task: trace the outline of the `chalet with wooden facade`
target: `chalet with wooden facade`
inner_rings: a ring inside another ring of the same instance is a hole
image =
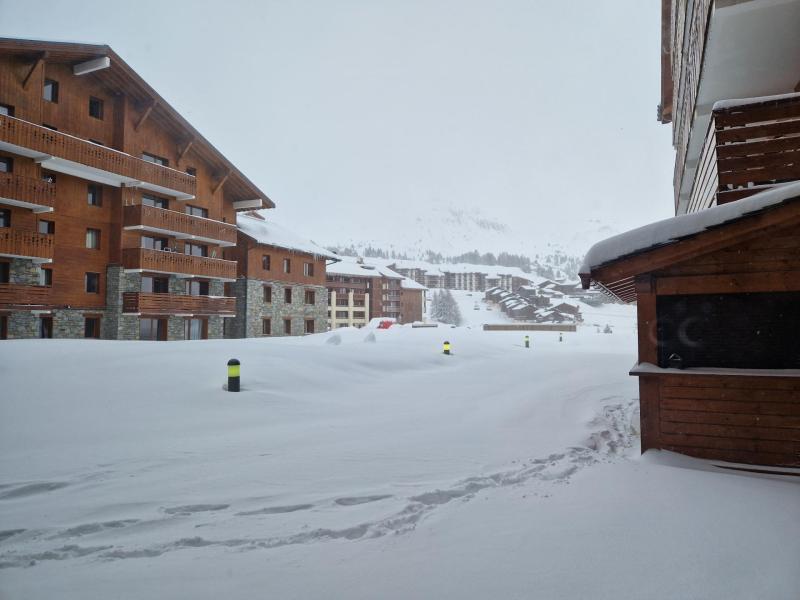
[[[232,338],[271,336],[301,335],[327,331],[328,297],[326,282],[326,261],[338,259],[336,255],[266,219],[256,212],[237,215],[238,241],[236,246],[226,250],[225,257],[237,263],[237,280],[230,287],[236,300],[236,317],[226,320],[225,337]]]
[[[224,294],[224,285],[237,280],[237,262],[223,258],[224,250],[237,244],[236,211],[273,207],[272,202],[160,96],[108,46],[9,39],[0,39],[0,338],[46,337],[166,340],[223,337],[224,321],[236,313],[236,299]]]
[[[708,459],[767,465],[800,466],[800,181],[800,35],[800,2],[697,0],[664,0],[662,15],[662,97],[658,116],[663,123],[672,123],[676,157],[674,185],[676,216],[600,242],[590,250],[580,271],[584,288],[593,283],[621,301],[638,303],[638,361],[630,373],[639,377],[642,449],[661,448]]]

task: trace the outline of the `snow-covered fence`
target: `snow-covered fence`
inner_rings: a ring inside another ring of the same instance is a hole
[[[542,324],[520,323],[514,324],[483,324],[483,331],[547,331],[576,332],[576,324]]]

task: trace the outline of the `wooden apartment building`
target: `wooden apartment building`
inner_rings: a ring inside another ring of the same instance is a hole
[[[225,337],[232,338],[312,334],[326,331],[328,323],[328,292],[326,286],[326,260],[337,261],[338,257],[316,244],[297,235],[253,212],[238,215],[238,242],[236,247],[226,249],[225,256],[238,264],[237,281],[230,286],[236,301],[236,316],[225,321]]]
[[[224,250],[237,244],[236,211],[273,207],[272,202],[161,97],[108,46],[9,39],[0,39],[0,338],[50,337],[165,340],[223,337],[223,320],[235,316],[236,298],[224,294],[224,284],[237,280],[237,261],[223,258]]]
[[[585,288],[593,282],[624,302],[637,302],[639,336],[638,361],[631,373],[639,378],[642,449],[659,448],[709,459],[758,464],[800,466],[800,180],[800,2],[769,0],[662,0],[662,89],[659,119],[672,125],[676,157],[674,183],[676,216],[598,243],[589,252],[580,273]]]

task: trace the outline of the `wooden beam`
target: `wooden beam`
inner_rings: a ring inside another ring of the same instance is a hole
[[[156,101],[152,101],[147,107],[135,125],[134,128],[135,131],[138,131],[140,127],[150,115],[153,109],[156,107],[157,103]]]
[[[27,89],[30,82],[34,73],[38,68],[39,66],[43,64],[47,56],[47,52],[42,52],[39,56],[35,62],[34,62],[26,76],[23,82],[23,88]]]
[[[191,148],[194,143],[195,143],[196,139],[197,138],[193,137],[186,143],[183,149],[179,151],[178,157],[178,161],[182,160],[187,153]]]
[[[214,194],[218,193],[217,192],[228,179],[231,176],[232,172],[230,169],[219,181],[214,188],[212,192]]]
[[[656,283],[657,295],[713,294],[768,292],[793,292],[800,291],[800,271],[782,271],[778,272],[745,273],[714,275],[701,275],[666,277],[657,278]]]

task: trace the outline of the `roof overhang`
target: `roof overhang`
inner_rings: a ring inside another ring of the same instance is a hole
[[[716,224],[696,233],[673,239],[613,259],[591,267],[584,265],[579,273],[583,289],[587,289],[592,285],[614,298],[626,303],[636,302],[637,296],[637,277],[662,270],[672,265],[689,261],[694,258],[782,230],[789,227],[800,225],[800,186],[792,185],[799,190],[781,202],[766,207],[760,210],[746,213],[736,218]],[[718,211],[737,203],[749,202],[768,191],[758,195],[704,211]],[[679,219],[691,218],[696,215],[682,215],[661,222],[665,223]],[[639,231],[635,230],[615,237],[619,238]]]

